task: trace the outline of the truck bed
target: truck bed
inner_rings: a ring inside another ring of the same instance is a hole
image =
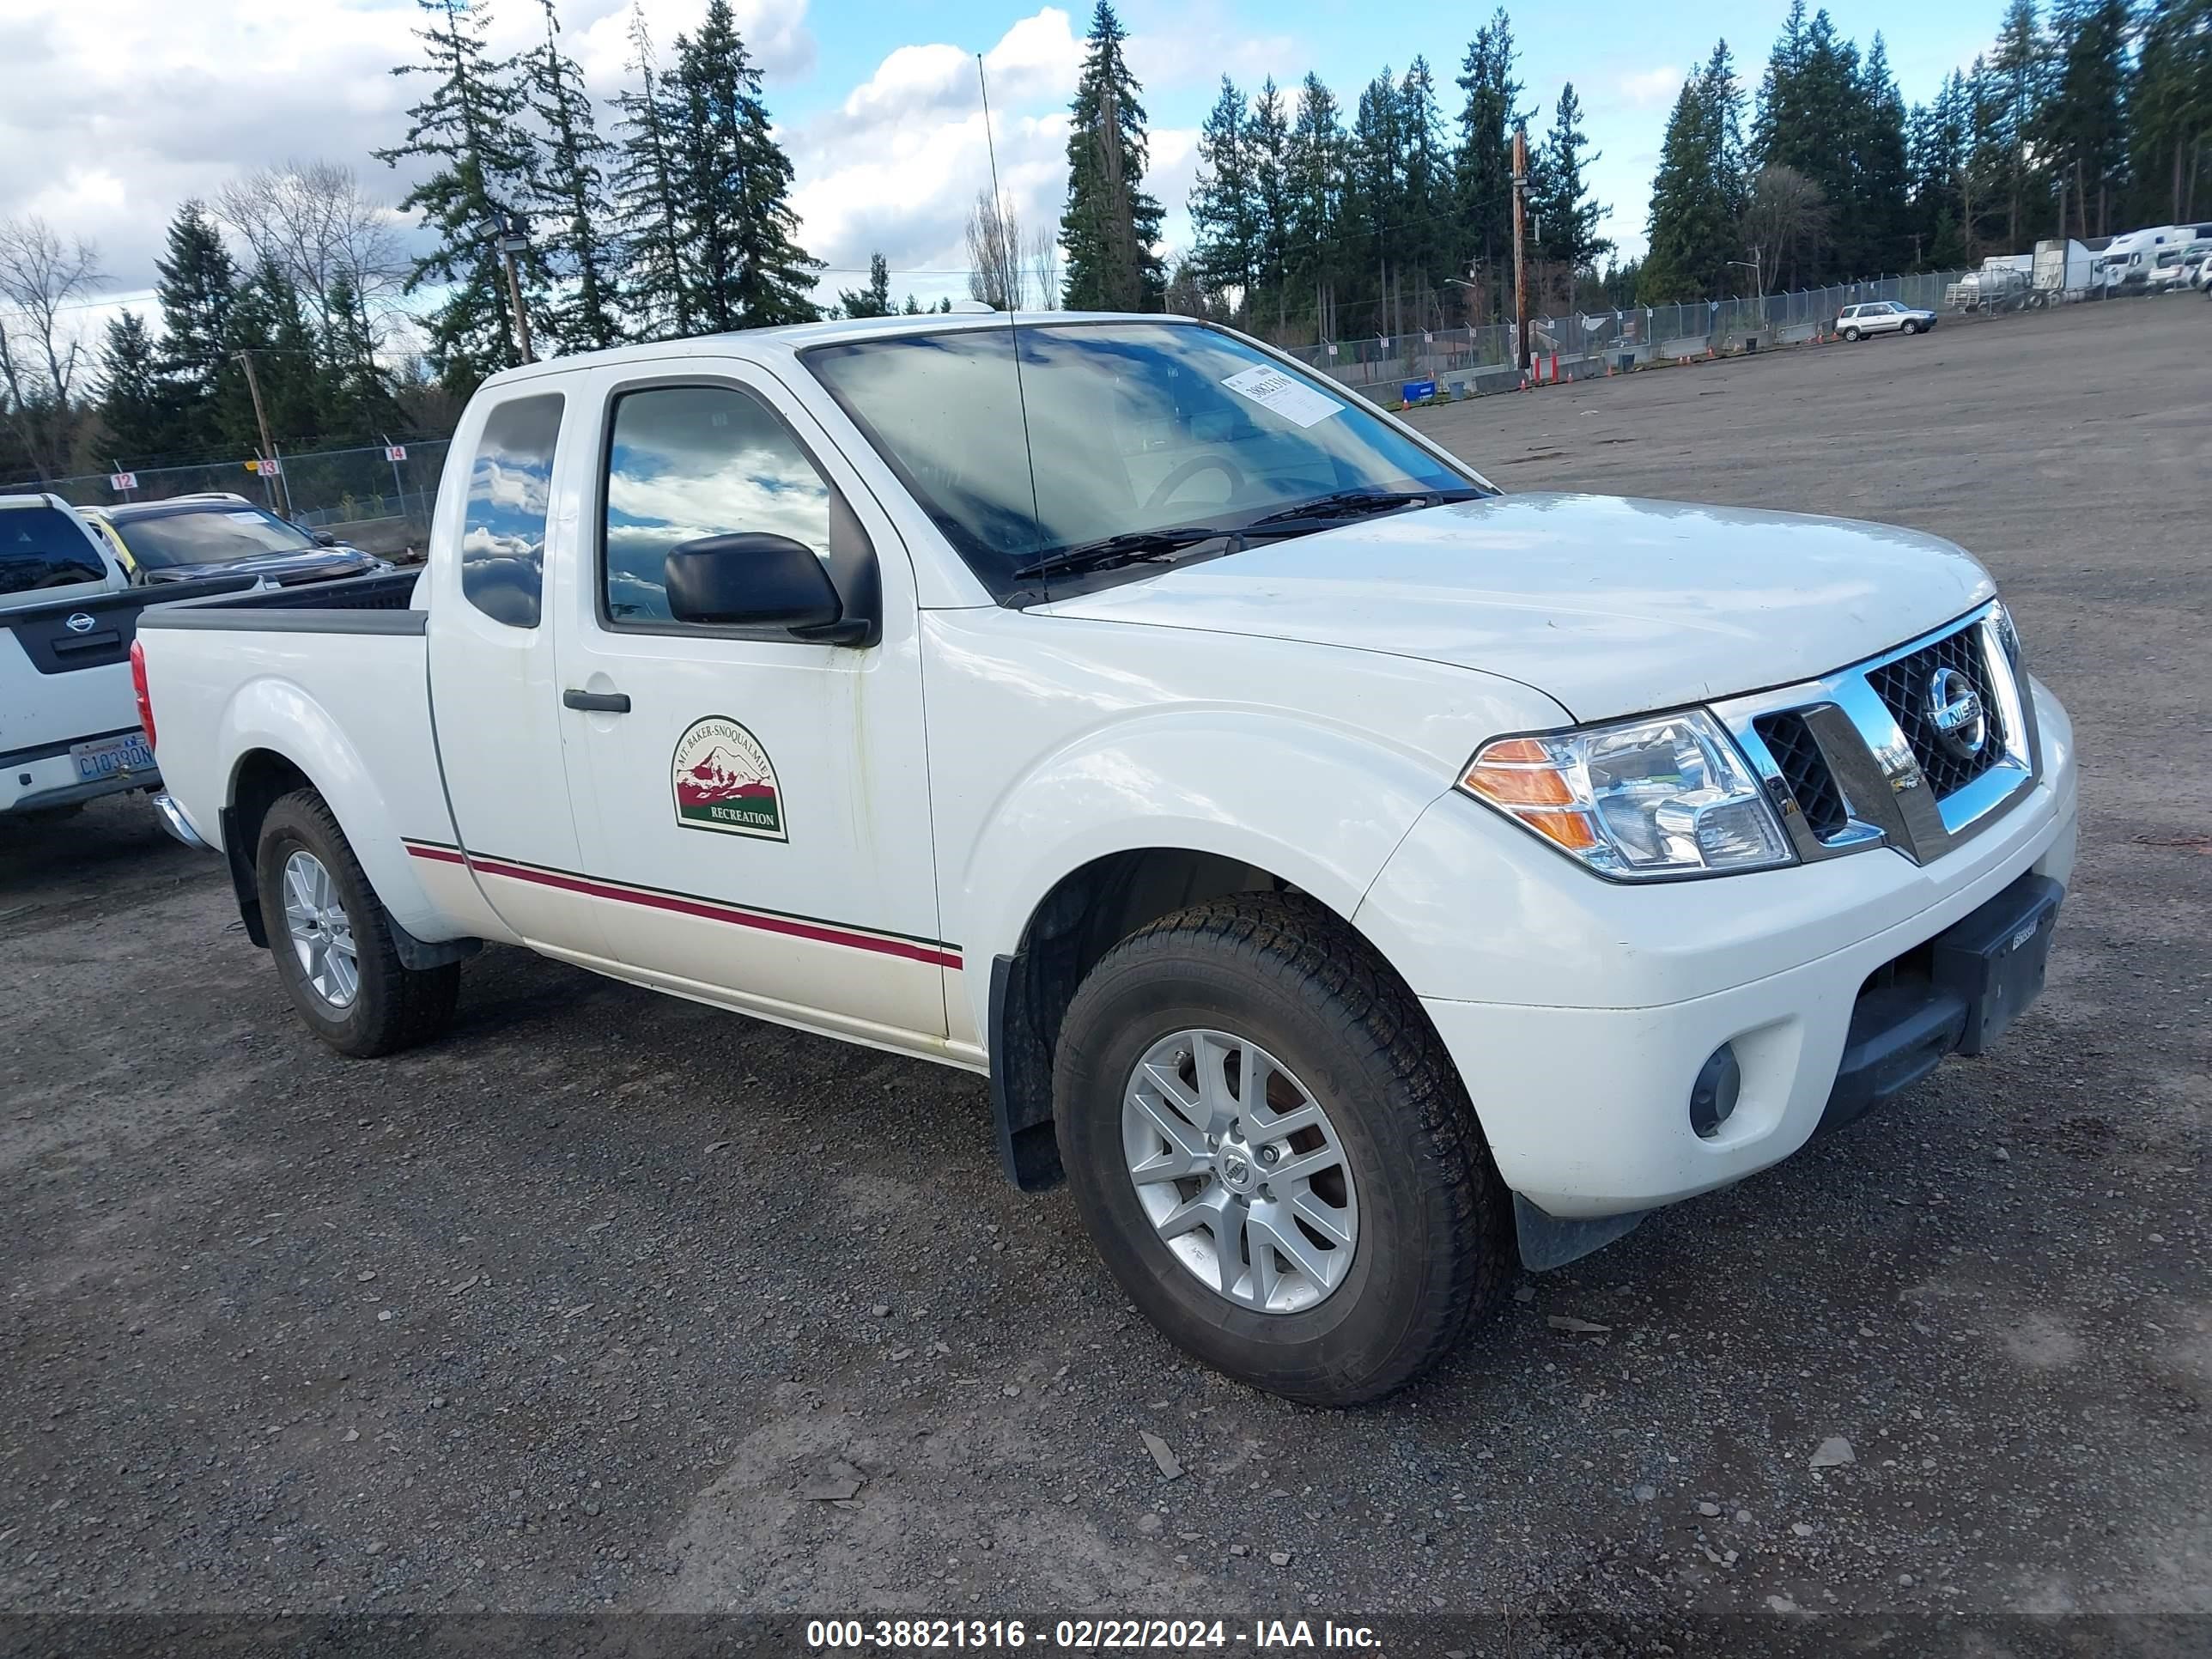
[[[228,852],[227,808],[240,790],[287,788],[301,781],[320,792],[346,829],[373,886],[401,925],[424,939],[453,936],[447,918],[421,889],[404,846],[410,838],[451,845],[455,840],[439,773],[426,670],[426,611],[409,609],[419,572],[410,570],[276,591],[252,592],[149,611],[139,630],[164,785],[200,838]],[[287,782],[252,784],[278,763]],[[252,848],[235,848],[250,878]]]

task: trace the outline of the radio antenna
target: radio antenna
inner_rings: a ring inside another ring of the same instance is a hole
[[[1038,499],[1034,455],[1027,413],[1017,316],[1022,298],[1018,291],[1022,281],[1018,249],[1007,246],[1012,230],[995,161],[995,145],[989,106],[984,54],[977,52],[976,60],[991,180],[993,242],[982,252],[1000,263],[997,275],[1011,276],[1012,288],[1000,295],[1008,305],[1007,319],[1018,403],[1023,430],[1024,456],[1029,470],[1032,499],[1032,521],[1038,544],[1043,540],[1043,527]],[[1048,576],[1040,574],[1039,579],[1048,599],[1050,584]],[[1032,555],[1043,551],[1040,544],[1029,550]]]

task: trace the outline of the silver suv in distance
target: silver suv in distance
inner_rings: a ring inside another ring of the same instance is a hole
[[[1930,311],[1908,307],[1895,301],[1881,301],[1847,306],[1839,313],[1836,330],[1845,341],[1856,341],[1863,337],[1892,331],[1912,334],[1923,332],[1936,325],[1936,314]]]

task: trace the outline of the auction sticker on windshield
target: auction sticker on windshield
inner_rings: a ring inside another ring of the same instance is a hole
[[[1272,410],[1303,429],[1343,410],[1343,404],[1275,368],[1259,365],[1224,379],[1220,383],[1231,391]]]

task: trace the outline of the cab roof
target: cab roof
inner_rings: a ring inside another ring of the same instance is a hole
[[[1195,324],[1200,320],[1175,314],[1102,312],[955,312],[837,320],[745,330],[636,344],[562,356],[498,372],[482,383],[484,388],[517,384],[553,374],[613,363],[659,362],[684,357],[734,357],[759,361],[787,358],[819,345],[993,328],[1117,322]]]

